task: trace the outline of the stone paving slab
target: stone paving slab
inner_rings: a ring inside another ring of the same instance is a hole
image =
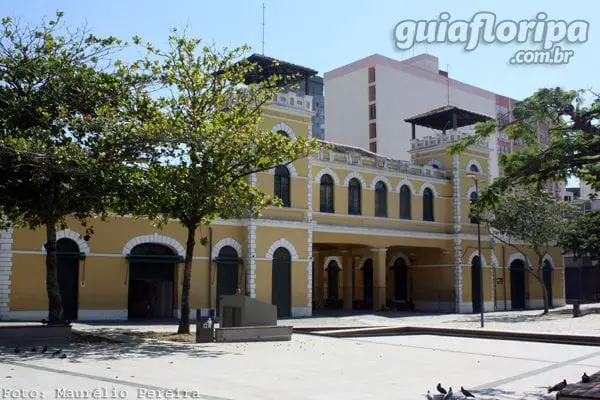
[[[55,398],[55,389],[82,389],[126,390],[130,399],[139,398],[140,391],[187,390],[197,398],[218,400],[245,399],[420,399],[440,381],[445,387],[452,386],[457,393],[461,384],[483,399],[550,399],[545,389],[565,378],[570,382],[577,380],[585,370],[589,374],[600,370],[600,350],[592,347],[430,336],[426,335],[347,339],[327,338],[295,334],[291,342],[269,343],[217,343],[194,345],[149,341],[97,344],[73,344],[64,349],[68,357],[63,360],[37,354],[16,355],[9,352],[0,354],[0,388],[20,389],[37,389],[47,394],[46,398]]]

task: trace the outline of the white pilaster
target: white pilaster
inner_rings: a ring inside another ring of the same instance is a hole
[[[456,312],[461,312],[462,288],[462,260],[461,237],[460,239],[462,219],[461,218],[461,194],[460,179],[461,177],[460,162],[458,154],[453,155],[453,198],[454,230],[455,235],[454,240],[455,266],[455,308]]]
[[[257,228],[251,215],[248,222],[247,253],[246,261],[247,267],[247,292],[250,298],[256,298],[256,228]],[[257,177],[255,173],[250,176],[250,183],[255,186],[257,183]]]
[[[312,285],[313,277],[313,239],[312,216],[312,194],[313,190],[312,167],[312,156],[307,157],[307,222],[311,224],[308,229],[307,234],[307,279],[307,311],[308,316],[312,315],[313,293],[312,294],[313,284]],[[312,137],[312,125],[309,125],[308,130],[308,136],[310,140]]]
[[[9,310],[9,305],[11,285],[12,261],[13,228],[10,228],[6,231],[1,231],[0,234],[0,320],[4,319]]]

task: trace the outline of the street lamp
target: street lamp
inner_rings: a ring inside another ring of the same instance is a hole
[[[478,254],[479,261],[480,277],[480,300],[480,313],[481,327],[484,328],[484,298],[483,291],[484,293],[483,280],[483,261],[481,249],[481,239],[480,226],[481,220],[479,215],[476,216],[477,226]],[[473,179],[475,183],[476,194],[476,198],[479,199],[479,177],[477,173],[471,172],[467,172],[466,176]]]

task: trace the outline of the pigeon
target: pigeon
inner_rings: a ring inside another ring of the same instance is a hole
[[[41,349],[41,353],[46,353],[48,349],[48,346],[46,345],[44,345],[42,351]]]
[[[442,387],[441,383],[438,383],[437,387],[436,387],[439,393],[443,394],[443,395],[447,394],[447,391]]]
[[[429,390],[428,389],[426,396],[427,400],[434,400],[434,398],[431,394]]]
[[[52,356],[58,355],[60,354],[62,350],[60,349],[56,350],[56,351],[52,353]]]
[[[465,389],[463,388],[465,387],[461,386],[461,393],[467,398],[472,397],[470,398],[475,398],[475,397],[472,393]]]
[[[452,392],[452,387],[449,387],[448,393],[443,396],[443,400],[449,400],[454,399],[453,390]]]
[[[590,381],[590,377],[584,372],[583,376],[582,374],[581,382],[584,383],[589,383]]]
[[[30,351],[32,352],[36,352],[37,350],[35,346],[33,347],[32,347]]]
[[[559,383],[548,389],[548,393],[550,393],[556,391],[560,391],[566,387],[567,386],[567,382],[565,378],[563,381]]]
[[[48,323],[49,322],[45,319],[42,319],[41,322],[42,324],[47,325]]]
[[[21,349],[20,351],[19,347],[15,347],[14,352],[15,353],[20,353]]]
[[[61,359],[65,359],[66,358],[66,354],[62,354],[58,357]]]

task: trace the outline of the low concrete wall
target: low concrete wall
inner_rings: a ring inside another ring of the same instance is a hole
[[[218,342],[236,342],[259,341],[290,341],[293,331],[293,326],[255,326],[253,327],[219,328],[215,329],[215,340]]]
[[[4,324],[0,326],[0,345],[8,346],[21,345],[43,346],[45,344],[56,344],[67,343],[71,340],[72,334],[72,329],[70,325],[66,326],[23,325],[15,324]]]

